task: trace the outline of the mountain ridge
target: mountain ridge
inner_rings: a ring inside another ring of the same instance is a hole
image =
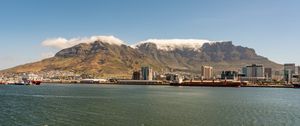
[[[46,72],[51,70],[72,71],[78,73],[84,73],[91,74],[103,77],[112,76],[131,76],[132,71],[139,70],[141,66],[150,65],[158,72],[173,71],[177,71],[193,73],[199,73],[201,65],[209,65],[214,67],[216,72],[220,72],[222,70],[238,70],[243,66],[255,63],[262,64],[267,67],[271,67],[274,69],[280,69],[281,65],[271,61],[264,57],[257,55],[254,49],[240,46],[235,46],[231,41],[200,43],[202,45],[194,48],[191,46],[176,48],[171,47],[171,49],[162,49],[158,47],[159,45],[150,41],[138,44],[134,47],[123,44],[118,45],[103,41],[95,40],[94,42],[88,43],[81,43],[71,47],[63,49],[57,53],[54,57],[46,59],[36,62],[18,66],[2,71],[3,72],[21,73],[22,72]]]

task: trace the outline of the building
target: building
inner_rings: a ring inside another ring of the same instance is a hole
[[[251,64],[253,65],[247,66],[246,67],[246,76],[249,77],[264,77],[265,74],[263,65]]]
[[[296,65],[294,63],[290,63],[288,64],[284,64],[284,80],[288,83],[292,82],[293,76],[294,75],[296,74]]]
[[[142,76],[141,80],[153,80],[153,71],[151,67],[149,66],[145,67],[141,67],[141,72]]]
[[[236,80],[238,77],[238,72],[234,71],[222,71],[221,75],[221,79],[226,80]]]
[[[284,81],[288,83],[292,82],[292,71],[289,69],[285,69],[284,72]]]
[[[243,74],[245,77],[247,73],[247,67],[243,67],[242,69],[242,73],[240,74]]]
[[[140,80],[141,78],[141,72],[139,71],[134,71],[132,76],[132,80]]]
[[[212,79],[213,77],[213,67],[209,66],[202,66],[201,69],[201,73],[202,79],[209,80],[207,79]]]
[[[265,75],[266,79],[271,80],[272,78],[272,68],[265,68],[264,71],[265,71]]]
[[[256,82],[260,80],[264,80],[265,78],[265,70],[263,65],[253,64],[245,67],[244,67],[242,71],[245,76],[246,77],[241,77],[241,80],[244,81],[249,81]]]
[[[283,79],[283,71],[274,71],[274,76],[272,78],[273,80],[280,81]]]
[[[289,64],[284,64],[284,70],[290,70],[291,72],[291,74],[295,74],[296,72],[296,65],[293,63],[287,63]]]

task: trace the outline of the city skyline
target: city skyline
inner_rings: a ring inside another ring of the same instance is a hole
[[[98,35],[113,35],[130,45],[143,40],[152,39],[191,39],[228,40],[233,41],[234,44],[254,48],[258,54],[266,57],[273,61],[281,64],[288,63],[293,63],[300,64],[300,59],[296,59],[298,54],[299,38],[300,18],[297,13],[300,9],[298,8],[299,2],[295,0],[283,1],[260,0],[248,1],[239,1],[235,0],[227,1],[206,1],[202,0],[198,1],[194,0],[184,1],[136,1],[132,0],[124,2],[116,1],[72,1],[71,5],[66,1],[60,1],[56,0],[48,1],[38,1],[34,0],[22,1],[15,0],[13,1],[2,1],[0,5],[0,15],[2,20],[0,22],[0,42],[2,45],[0,60],[1,60],[0,69],[3,69],[43,59],[56,53],[57,49],[46,47],[41,44],[44,40],[61,37],[69,39],[79,37],[86,37]]]

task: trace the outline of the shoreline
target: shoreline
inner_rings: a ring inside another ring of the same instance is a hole
[[[77,85],[75,84],[82,85],[137,85],[154,86],[164,86],[181,87],[219,87],[217,86],[196,86],[180,85],[176,86],[168,84],[169,83],[163,84],[131,84],[125,83],[127,84],[115,83],[52,83],[46,82],[48,83],[41,83],[44,84],[51,84],[49,85],[54,84],[72,84]],[[293,85],[243,85],[239,87],[252,88],[250,87],[255,88],[294,88]],[[238,87],[232,87],[235,88],[240,88]]]

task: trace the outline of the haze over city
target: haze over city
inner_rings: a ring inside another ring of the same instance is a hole
[[[6,69],[18,65],[40,60],[54,55],[60,49],[42,45],[44,41],[49,39],[64,38],[69,39],[81,37],[100,36],[114,36],[123,41],[129,45],[148,39],[206,39],[214,41],[225,40],[233,41],[234,44],[254,48],[258,54],[266,57],[273,61],[283,64],[284,63],[294,62],[300,64],[297,54],[299,54],[299,40],[300,18],[298,13],[300,10],[299,6],[300,2],[296,0],[277,1],[269,0],[258,0],[248,1],[232,0],[228,1],[214,0],[190,0],[186,1],[172,0],[155,0],[149,1],[143,0],[139,1],[135,0],[122,1],[114,0],[106,0],[72,1],[68,1],[54,0],[48,1],[28,0],[24,1],[14,0],[3,0],[0,5],[0,35],[1,52],[0,59],[0,69]]]

